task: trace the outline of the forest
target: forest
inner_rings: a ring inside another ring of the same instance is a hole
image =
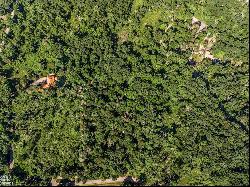
[[[115,178],[122,176],[132,176],[138,180],[138,185],[197,186],[249,186],[249,33],[249,5],[247,0],[0,0],[0,176],[8,176],[13,185],[37,186],[50,185],[50,181],[59,177],[67,182],[73,179],[79,181]]]

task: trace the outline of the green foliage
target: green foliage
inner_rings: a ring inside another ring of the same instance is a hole
[[[9,136],[10,136],[9,133],[10,128],[9,127],[10,110],[8,107],[8,106],[10,102],[11,94],[11,90],[7,80],[1,77],[0,78],[0,84],[1,82],[0,92],[1,96],[0,101],[0,144],[0,174],[6,173],[8,170],[7,166],[9,161],[8,155],[10,143]]]
[[[17,184],[32,185],[46,185],[52,177],[60,176],[69,179],[77,176],[83,179],[115,178],[124,175],[131,175],[140,179],[141,184],[196,185],[249,185],[249,171],[249,131],[248,54],[249,14],[248,5],[242,1],[228,0],[201,1],[189,0],[100,0],[96,1],[86,0],[52,0],[21,0],[13,2],[9,0],[1,4],[0,15],[7,15],[7,20],[0,19],[0,165],[0,172],[8,174],[9,147],[13,146],[14,158],[14,167],[11,174]],[[216,35],[216,42],[210,52],[221,61],[204,60],[195,66],[189,65],[188,61],[195,46],[203,42],[205,37]],[[59,80],[55,88],[39,92],[30,85],[33,81],[50,73],[56,73]],[[193,15],[207,24],[207,29],[196,36],[195,31],[190,28]],[[4,32],[6,28],[11,28],[9,33]],[[13,9],[15,16],[10,16]]]

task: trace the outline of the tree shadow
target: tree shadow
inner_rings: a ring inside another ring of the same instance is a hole
[[[75,186],[75,181],[71,181],[67,179],[62,179],[60,182],[59,186]]]
[[[61,76],[58,80],[56,84],[58,88],[60,88],[64,86],[66,81],[66,76]]]
[[[140,186],[141,185],[140,181],[136,181],[130,176],[129,176],[125,179],[124,180],[122,184],[122,186]]]

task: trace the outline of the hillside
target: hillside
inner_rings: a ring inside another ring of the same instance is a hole
[[[116,178],[120,176],[132,176],[139,180],[140,185],[231,185],[236,186],[249,185],[249,48],[249,4],[243,0],[88,0],[0,0],[0,175],[9,175],[14,185],[48,185],[52,178],[61,177],[66,180],[78,177],[81,181]]]

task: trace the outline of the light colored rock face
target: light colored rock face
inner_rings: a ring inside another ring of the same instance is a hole
[[[0,175],[0,186],[11,186],[14,184],[12,184],[10,176],[6,175]]]
[[[7,34],[10,32],[10,28],[6,28],[4,32]]]
[[[207,25],[202,21],[201,21],[198,19],[194,17],[192,17],[192,25],[197,24],[199,25],[199,30],[198,28],[197,34],[203,31],[207,28]]]
[[[87,182],[83,184],[87,185],[100,184],[111,183],[122,182],[128,177],[119,177],[115,180],[110,179],[102,180],[91,180],[85,181]],[[134,181],[138,181],[136,179],[132,177],[133,182]]]
[[[1,17],[0,15],[0,19],[4,20],[5,22],[7,20],[7,16],[6,15],[2,15]]]
[[[71,179],[71,181],[74,181],[74,185],[76,186],[89,185],[103,185],[107,184],[108,186],[108,184],[121,183],[125,181],[126,180],[128,180],[128,177],[124,176],[126,177],[119,177],[115,180],[111,179],[103,179],[95,180],[79,181],[77,182],[78,177],[75,177],[75,179]],[[60,185],[60,180],[64,179],[60,176],[56,178],[52,178],[51,182],[50,180],[52,186],[56,186]],[[138,182],[138,180],[136,178],[132,177],[131,176],[129,180],[133,182]]]

